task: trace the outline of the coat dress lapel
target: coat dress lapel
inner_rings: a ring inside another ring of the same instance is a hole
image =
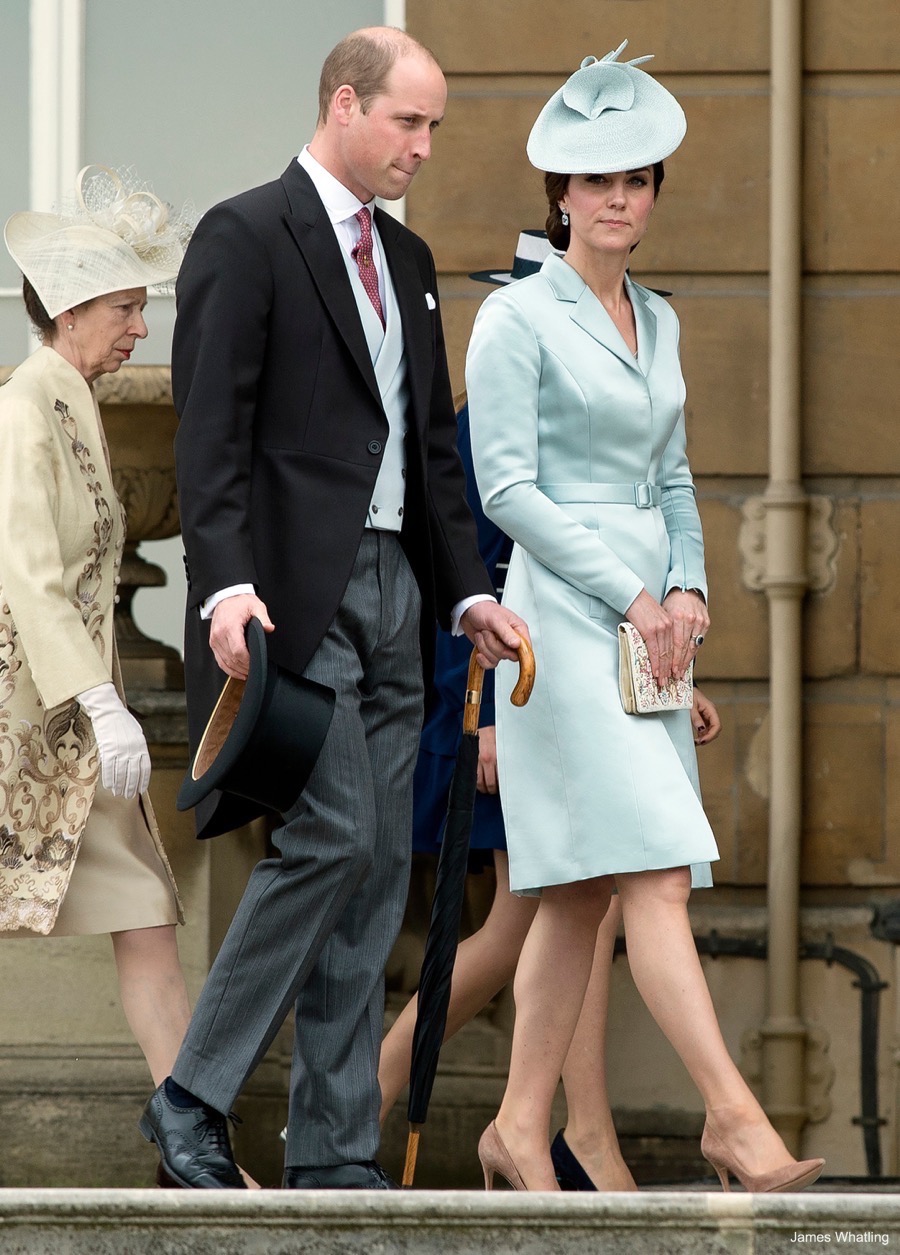
[[[634,310],[638,342],[639,360],[635,358],[606,310],[578,273],[561,258],[551,257],[546,260],[542,268],[550,282],[558,299],[574,304],[570,318],[583,330],[612,353],[631,370],[646,374],[652,364],[656,341],[656,317],[648,307],[645,293],[626,275],[626,288]]]
[[[637,284],[626,274],[625,281],[627,290],[631,300],[635,315],[638,345],[638,360],[644,375],[649,373],[654,359],[657,335],[657,319],[649,305],[649,294],[644,288]]]

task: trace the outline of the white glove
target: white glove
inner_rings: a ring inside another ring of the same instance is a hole
[[[105,682],[76,696],[91,720],[100,756],[102,784],[116,796],[132,798],[145,791],[149,783],[151,766],[148,748],[140,724],[127,710],[120,699],[112,682]]]

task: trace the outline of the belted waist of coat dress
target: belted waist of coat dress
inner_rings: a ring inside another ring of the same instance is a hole
[[[538,484],[538,489],[554,503],[593,503],[630,505],[646,509],[661,506],[661,489],[659,485],[643,481],[629,483],[584,483]]]

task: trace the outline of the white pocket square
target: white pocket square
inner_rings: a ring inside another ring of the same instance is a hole
[[[433,296],[430,292],[426,292],[425,296],[426,298],[426,305],[429,310],[435,310],[437,305]]]

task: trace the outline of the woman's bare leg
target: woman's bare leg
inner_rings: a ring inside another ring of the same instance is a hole
[[[512,978],[523,943],[537,908],[537,899],[517,897],[509,892],[508,859],[506,851],[494,851],[496,889],[490,913],[480,929],[460,943],[453,972],[450,1001],[444,1041],[449,1039],[483,1009]],[[417,997],[413,996],[392,1026],[382,1044],[379,1068],[379,1079],[382,1095],[381,1119],[382,1123],[409,1079],[412,1042],[417,1010]]]
[[[514,982],[516,1013],[508,1083],[496,1121],[497,1129],[529,1190],[558,1190],[550,1157],[548,1137],[551,1109],[561,1073],[577,1026],[591,972],[598,928],[609,903],[611,884],[609,878],[602,878],[544,888],[536,915],[523,946]]]
[[[121,1001],[130,1028],[145,1057],[155,1085],[159,1085],[170,1073],[192,1014],[179,958],[174,924],[112,933],[112,940],[117,968]]]
[[[688,867],[661,871],[630,873],[616,877],[624,917],[629,963],[634,982],[652,1015],[680,1057],[703,1097],[709,1122],[750,1173],[760,1173],[791,1163],[793,1159],[734,1063],[725,1044],[693,938],[687,908],[691,877]]]
[[[611,1112],[606,1080],[606,1037],[612,963],[616,937],[622,914],[618,896],[614,895],[598,931],[591,973],[578,1022],[562,1072],[567,1104],[567,1120],[564,1135],[567,1144],[599,1191],[633,1191],[638,1189],[621,1153]]]

